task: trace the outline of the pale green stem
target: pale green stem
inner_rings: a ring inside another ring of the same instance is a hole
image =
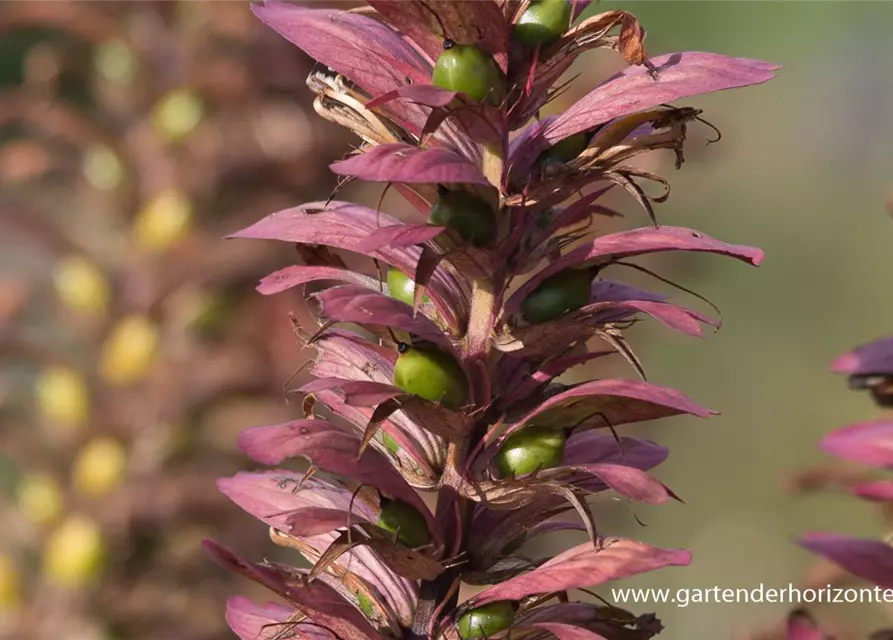
[[[488,181],[499,190],[501,184],[504,167],[503,147],[502,140],[500,140],[482,145],[483,157],[483,172]]]

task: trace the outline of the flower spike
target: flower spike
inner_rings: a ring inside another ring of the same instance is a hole
[[[689,551],[656,547],[602,533],[590,496],[609,491],[632,503],[665,504],[679,497],[650,473],[669,453],[657,443],[617,435],[622,425],[680,415],[706,418],[713,413],[672,389],[632,378],[645,370],[626,338],[626,327],[649,318],[690,336],[716,321],[657,294],[604,278],[604,269],[651,253],[673,251],[714,253],[758,266],[762,251],[719,241],[692,230],[660,224],[654,207],[670,195],[667,179],[632,166],[634,158],[654,150],[672,149],[681,163],[688,125],[700,118],[701,110],[667,104],[680,98],[767,82],[778,67],[765,62],[694,52],[648,58],[644,27],[628,12],[613,11],[581,19],[588,2],[577,0],[370,0],[371,10],[310,9],[267,0],[253,8],[258,18],[324,65],[308,78],[319,115],[356,133],[364,144],[330,169],[345,178],[386,184],[406,198],[416,213],[400,220],[378,209],[335,200],[305,204],[270,215],[231,237],[297,243],[302,261],[263,278],[257,289],[265,295],[301,295],[319,320],[300,329],[316,352],[309,381],[298,390],[311,400],[300,420],[245,430],[239,444],[250,457],[267,466],[304,456],[315,472],[308,478],[280,469],[240,474],[220,481],[221,491],[269,527],[275,543],[296,550],[314,565],[310,570],[266,563],[252,564],[209,542],[209,552],[222,564],[282,595],[288,606],[260,606],[235,598],[227,611],[232,628],[242,637],[266,624],[288,626],[297,637],[456,639],[502,637],[508,633],[568,640],[646,640],[663,628],[653,615],[568,600],[565,592],[690,562]],[[582,52],[599,48],[615,50],[631,66],[597,87],[562,114],[535,123],[534,114],[560,91],[559,78]],[[650,215],[652,225],[596,237],[590,224],[594,216],[620,217],[602,196],[627,191]],[[634,367],[629,378],[596,377],[570,386],[557,381],[566,370],[618,353]],[[520,546],[556,531],[587,533],[590,539],[551,559],[522,555]],[[465,603],[457,597],[462,582],[487,587]],[[657,194],[643,188],[640,181],[658,184]]]

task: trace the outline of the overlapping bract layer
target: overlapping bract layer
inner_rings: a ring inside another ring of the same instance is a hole
[[[274,542],[296,549],[315,565],[309,570],[246,562],[211,542],[208,549],[219,562],[265,585],[294,605],[292,611],[231,600],[228,619],[241,638],[271,638],[287,624],[299,635],[341,637],[457,637],[456,621],[468,608],[504,600],[520,603],[512,628],[530,638],[649,638],[661,629],[653,618],[580,602],[546,606],[551,595],[690,561],[689,553],[599,535],[586,497],[609,489],[631,501],[659,504],[677,496],[646,472],[667,458],[667,450],[651,442],[605,433],[619,425],[678,415],[708,416],[710,412],[672,389],[637,380],[605,379],[565,386],[556,379],[572,367],[618,352],[636,362],[622,335],[623,324],[647,315],[674,330],[697,336],[712,319],[658,295],[600,277],[602,270],[627,258],[664,251],[707,252],[759,264],[761,251],[720,241],[688,229],[656,225],[586,240],[579,230],[593,215],[617,215],[602,199],[616,185],[629,192],[652,216],[651,201],[635,180],[664,180],[627,164],[637,155],[658,148],[681,152],[687,126],[699,112],[667,106],[665,102],[707,92],[761,83],[773,77],[774,64],[701,53],[674,54],[646,61],[643,30],[633,16],[619,10],[600,14],[569,28],[554,44],[530,51],[512,40],[511,30],[528,2],[374,0],[375,15],[268,2],[253,8],[260,19],[327,67],[307,79],[321,116],[350,128],[367,144],[331,169],[343,177],[390,184],[420,212],[406,222],[371,208],[340,201],[310,203],[273,214],[233,236],[296,243],[302,261],[265,278],[257,289],[267,295],[302,286],[324,324],[307,328],[306,342],[317,349],[302,420],[246,430],[239,443],[254,460],[272,466],[297,455],[311,462],[306,477],[282,470],[242,474],[221,481],[221,490],[270,527]],[[433,84],[432,71],[446,39],[491,55],[505,82],[505,100],[497,105]],[[614,47],[634,66],[601,84],[562,116],[532,124],[529,119],[553,96],[557,79],[583,50]],[[507,437],[530,426],[557,431],[565,439],[558,464],[514,476],[496,474],[493,461]],[[535,321],[525,314],[525,301],[556,273],[580,269],[591,281],[587,303]],[[428,223],[429,212],[452,188],[493,209],[495,237],[473,243],[463,227]],[[397,371],[412,350],[441,354],[430,361],[455,363],[452,399],[428,397]],[[515,552],[527,540],[559,530],[588,530],[590,540],[550,560],[532,560]],[[384,525],[381,513],[396,501],[416,511],[426,544],[416,544]],[[585,130],[590,145],[570,162],[545,164],[539,156],[550,146]],[[396,269],[415,281],[413,305],[389,295],[382,269]],[[490,586],[460,608],[454,598],[459,581]],[[438,491],[436,512],[432,513],[414,490]],[[597,335],[612,348],[591,353],[585,342]],[[562,207],[563,202],[594,182],[602,187]],[[557,521],[550,518],[573,509],[580,519]],[[575,2],[575,18],[587,3]],[[358,255],[372,259],[357,268]],[[526,126],[510,144],[509,134]]]
[[[893,588],[893,547],[888,542],[875,539],[864,539],[828,533],[810,533],[799,542],[805,548],[829,559],[854,575],[886,588]],[[893,419],[880,419],[851,425],[833,431],[820,442],[821,448],[841,459],[862,464],[869,467],[886,470],[893,469]],[[837,358],[832,365],[832,370],[849,375],[852,381],[874,380],[873,384],[865,385],[857,382],[856,388],[869,387],[877,398],[876,386],[883,386],[888,378],[893,376],[893,339],[885,338],[862,346]],[[849,488],[853,495],[868,500],[882,502],[893,502],[893,480],[873,480],[854,483]],[[878,399],[878,404],[885,405],[883,399]]]
[[[893,589],[893,547],[888,540],[856,537],[832,533],[813,532],[805,535],[799,541],[800,546],[834,563],[847,573],[885,589]],[[882,470],[893,470],[893,420],[887,418],[858,423],[840,428],[827,435],[819,444],[822,449],[843,460]],[[889,388],[893,375],[893,338],[883,338],[861,346],[836,358],[831,367],[834,372],[848,374],[851,388],[870,390],[877,404],[890,407]],[[893,480],[861,478],[844,482],[850,494],[869,501],[884,503],[893,502]],[[791,640],[830,640],[828,636],[806,611],[791,612],[788,620],[787,637]],[[872,638],[889,637],[893,630],[878,631]]]

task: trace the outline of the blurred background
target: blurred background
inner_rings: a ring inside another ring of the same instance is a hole
[[[0,523],[0,637],[75,640],[228,638],[221,611],[226,594],[249,589],[208,562],[197,543],[211,533],[251,558],[271,553],[265,529],[218,494],[213,479],[250,465],[234,447],[239,430],[297,416],[282,390],[302,358],[287,315],[301,303],[288,295],[264,299],[252,290],[259,277],[293,259],[287,245],[223,241],[221,237],[281,207],[327,197],[335,184],[325,167],[348,150],[354,139],[315,116],[303,81],[313,64],[254,20],[243,2],[30,2],[0,2]],[[652,381],[677,388],[723,415],[707,421],[675,419],[625,430],[670,446],[673,454],[656,472],[686,503],[635,509],[644,529],[624,505],[607,501],[597,513],[601,530],[695,551],[693,567],[654,573],[620,586],[711,588],[778,587],[827,575],[791,541],[811,528],[878,537],[887,525],[882,515],[842,495],[798,496],[789,491],[792,473],[827,461],[815,444],[831,428],[877,415],[866,396],[846,391],[845,380],[826,371],[833,356],[888,332],[893,300],[882,293],[893,222],[884,205],[893,192],[893,49],[888,44],[893,4],[876,2],[651,2],[598,2],[593,10],[622,8],[637,14],[649,32],[650,55],[696,49],[766,59],[786,66],[770,85],[690,100],[725,137],[709,147],[710,129],[693,125],[686,165],[676,173],[670,157],[655,156],[653,167],[671,179],[674,193],[657,211],[662,223],[693,227],[729,242],[759,246],[768,254],[760,269],[704,255],[663,255],[647,265],[707,297],[723,310],[724,328],[697,342],[645,324],[636,327],[633,343]],[[778,623],[786,604],[654,605],[666,624],[665,638],[747,638]],[[620,66],[611,52],[593,52],[578,63],[575,99]],[[817,607],[819,616],[850,630],[885,620],[879,606]],[[700,302],[632,272],[608,274],[654,287],[706,312]],[[351,184],[339,197],[374,203],[381,190]],[[615,228],[644,225],[644,214],[622,201],[630,215]],[[621,367],[584,372],[589,375],[629,374]],[[557,535],[548,540],[553,551],[570,541]]]

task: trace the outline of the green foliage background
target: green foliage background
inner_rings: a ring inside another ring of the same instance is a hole
[[[871,506],[843,496],[791,497],[780,488],[787,474],[812,463],[831,461],[815,445],[832,428],[880,415],[866,396],[847,391],[844,379],[827,371],[832,358],[856,345],[892,332],[893,297],[889,296],[893,221],[884,206],[893,189],[893,52],[887,32],[893,21],[893,2],[598,2],[596,12],[620,7],[637,15],[647,30],[650,55],[695,49],[769,60],[785,65],[775,81],[760,87],[702,97],[692,101],[725,134],[721,143],[696,151],[678,174],[665,164],[674,192],[657,213],[663,223],[693,227],[729,242],[760,246],[767,256],[759,270],[718,258],[679,256],[663,262],[675,279],[705,295],[722,309],[725,322],[719,333],[694,342],[649,325],[646,344],[639,351],[652,381],[676,387],[723,415],[707,421],[686,420],[660,421],[637,431],[671,447],[671,456],[658,473],[688,504],[636,510],[649,526],[641,529],[626,509],[618,508],[611,526],[656,544],[691,547],[695,558],[692,568],[659,572],[633,582],[637,586],[724,588],[784,587],[800,578],[812,557],[792,544],[794,537],[807,530],[822,529],[868,536],[883,535],[882,525]],[[786,605],[721,604],[660,607],[668,639],[737,637],[760,621],[771,624],[788,609]],[[822,614],[870,624],[883,620],[879,607],[830,605],[815,609]]]

